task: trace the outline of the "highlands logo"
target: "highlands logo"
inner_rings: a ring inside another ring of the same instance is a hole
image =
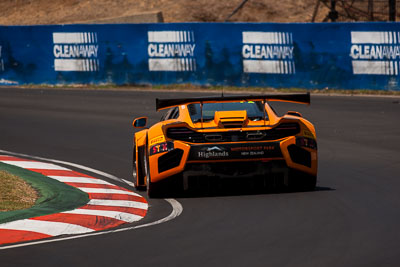
[[[91,32],[71,32],[67,33],[63,32],[55,32],[53,35],[53,41],[54,67],[55,71],[77,71],[84,72],[99,71],[98,47],[97,33]]]
[[[148,31],[148,54],[149,58],[148,61],[149,71],[196,71],[195,46],[195,37],[193,31]]]
[[[210,158],[214,158],[229,157],[229,153],[227,151],[219,152],[209,151],[211,152],[206,152],[200,151],[197,156],[200,158],[206,158],[206,159]]]
[[[351,34],[351,41],[352,45],[350,49],[350,56],[352,59],[353,74],[382,75],[398,75],[400,71],[400,32],[392,32],[388,31],[378,32],[365,32],[353,31]]]
[[[286,32],[242,32],[242,45],[243,71],[246,73],[257,73],[280,74],[295,74],[294,54],[294,50],[292,33]]]
[[[229,152],[225,151],[225,149],[221,147],[216,146],[212,146],[212,147],[203,148],[204,151],[198,151],[197,153],[197,157],[200,158],[207,158],[205,159],[214,158],[218,158],[229,157]]]
[[[215,146],[213,147],[211,147],[207,148],[208,153],[209,152],[212,151],[219,151],[217,152],[223,151],[223,149],[219,147]]]

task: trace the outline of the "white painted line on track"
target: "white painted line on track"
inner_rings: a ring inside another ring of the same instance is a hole
[[[75,235],[71,236],[38,241],[30,242],[19,244],[4,246],[0,247],[0,250],[29,246],[63,241],[94,236],[126,231],[152,226],[170,221],[181,215],[183,211],[183,207],[177,200],[173,199],[164,199],[171,205],[172,209],[170,214],[163,218],[153,222],[148,223],[135,226],[117,229],[98,232],[93,232],[79,235]],[[123,182],[129,185],[134,186],[132,182],[122,179],[107,173],[84,166],[77,164],[68,162],[45,158],[18,153],[2,150],[0,152],[16,156],[32,158],[32,159],[49,161],[50,162],[62,164],[91,172],[113,180]],[[130,201],[110,200],[101,200],[93,199],[87,204],[96,205],[101,205],[112,206],[111,203],[118,204],[124,204],[122,202],[128,202]],[[147,209],[148,205],[147,203],[134,202],[138,206],[133,208],[138,208]],[[132,207],[134,203],[129,203],[130,206],[124,206],[127,207]],[[92,229],[86,228],[92,231]]]
[[[81,183],[92,184],[101,184],[112,185],[112,184],[103,180],[99,179],[89,178],[85,177],[81,177],[63,176],[46,176],[56,180],[57,180],[61,182]]]
[[[121,200],[113,200],[95,199],[90,199],[90,201],[86,204],[91,205],[111,206],[126,207],[143,209],[147,209],[148,205],[147,203],[139,202],[135,201]]]
[[[177,200],[173,199],[164,199],[169,203],[170,203],[173,209],[171,213],[166,217],[151,223],[144,224],[131,227],[122,228],[118,229],[99,232],[93,232],[88,234],[78,235],[66,237],[47,240],[36,241],[27,243],[12,245],[1,247],[0,246],[0,250],[9,249],[28,246],[50,243],[76,239],[88,237],[100,235],[110,234],[112,233],[128,231],[132,230],[151,226],[167,222],[179,216],[183,212],[183,208],[181,204]]]
[[[27,161],[2,161],[2,162],[7,164],[12,165],[26,169],[33,169],[52,170],[68,170],[70,169],[64,168],[54,164],[41,162]]]
[[[35,232],[44,234],[52,236],[59,235],[68,234],[75,233],[73,234],[80,233],[86,233],[95,231],[89,228],[73,224],[59,222],[45,221],[39,220],[26,219],[20,220],[5,223],[0,226],[0,229],[18,230]]]
[[[100,210],[82,209],[77,209],[69,211],[63,212],[61,213],[70,214],[91,215],[102,216],[116,219],[121,220],[127,222],[132,222],[137,221],[143,219],[143,217],[138,215],[123,212],[117,211]]]
[[[5,153],[16,156],[32,158],[32,159],[48,161],[51,162],[65,165],[74,167],[83,170],[89,171],[89,172],[97,174],[115,181],[126,183],[124,179],[119,178],[115,176],[95,169],[81,165],[69,162],[57,160],[46,158],[28,155],[28,154],[17,153],[4,150],[0,150],[1,153]]]
[[[76,187],[78,188],[78,189],[87,193],[97,193],[114,194],[122,194],[127,195],[140,196],[139,194],[132,192],[121,190],[116,189],[98,188]]]
[[[183,211],[183,206],[175,199],[164,199],[171,205],[173,210],[172,211],[170,215],[157,221],[133,227],[131,228],[133,229],[146,227],[163,223],[171,220],[179,216]],[[118,229],[114,231],[122,230],[124,229]]]
[[[123,179],[121,179],[121,180],[132,187],[135,187],[135,184],[133,182]]]

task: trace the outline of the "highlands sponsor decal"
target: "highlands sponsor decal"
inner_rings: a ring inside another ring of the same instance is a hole
[[[279,158],[283,157],[280,148],[279,142],[275,143],[270,143],[266,144],[262,143],[256,144],[228,144],[211,146],[195,145],[191,147],[189,154],[188,160],[210,160],[208,159],[219,160],[249,159],[272,158]]]
[[[250,151],[262,151],[262,150],[266,151],[270,151],[275,150],[275,146],[273,145],[262,145],[258,146],[245,146],[233,147],[232,146],[231,151],[235,152],[238,151],[242,152],[245,151],[245,152]]]
[[[148,60],[149,71],[196,71],[195,47],[196,48],[194,32],[192,31],[148,31],[148,44],[147,51],[149,59]]]
[[[216,151],[203,152],[205,151],[199,151],[197,155],[199,159],[200,158],[206,158],[204,159],[214,158],[218,158],[229,157],[229,153],[226,151],[214,152]]]
[[[286,32],[242,32],[242,47],[243,69],[244,73],[257,73],[280,74],[295,74],[294,52],[293,39],[292,33]]]
[[[216,146],[211,147],[207,148],[207,151],[210,152],[211,151],[212,152],[216,152],[214,151],[220,152],[224,150],[223,148]]]
[[[211,147],[204,147],[200,150],[202,151],[197,151],[197,157],[200,158],[206,159],[213,158],[220,158],[229,157],[229,152],[225,150],[225,148],[218,146],[213,146]]]
[[[98,71],[99,69],[98,51],[99,47],[97,37],[97,33],[93,32],[53,32],[53,43],[54,67],[55,71],[74,71],[87,72]]]
[[[243,156],[251,156],[249,157],[256,156],[263,156],[269,152],[275,150],[275,146],[273,145],[262,145],[258,146],[246,146],[232,147],[231,150],[233,152],[240,152],[240,155]]]
[[[388,76],[398,75],[400,70],[400,32],[382,31],[383,32],[362,31],[351,31],[351,42],[350,55],[352,62],[353,74],[380,75],[390,75]]]

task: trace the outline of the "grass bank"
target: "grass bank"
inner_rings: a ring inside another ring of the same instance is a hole
[[[89,200],[87,193],[68,185],[35,172],[30,171],[25,169],[2,163],[0,163],[0,169],[21,178],[32,186],[39,194],[39,198],[37,199],[32,207],[26,209],[6,211],[0,212],[0,223],[23,219],[61,212],[74,209],[81,206],[85,205]]]
[[[24,180],[18,176],[12,174],[4,170],[0,170],[0,212],[18,210],[26,209],[32,207],[36,201],[39,197],[39,193],[28,183]]]

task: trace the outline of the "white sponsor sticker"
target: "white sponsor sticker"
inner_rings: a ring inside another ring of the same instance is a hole
[[[148,31],[148,43],[147,52],[149,57],[148,61],[149,71],[173,71],[177,72],[186,71],[196,71],[195,47],[196,48],[194,32],[192,31]]]
[[[97,37],[97,33],[93,32],[53,32],[53,44],[54,66],[55,71],[74,71],[87,72],[98,71],[99,69],[98,51],[99,47]]]
[[[293,38],[292,33],[286,32],[242,32],[242,47],[243,69],[244,73],[258,73],[281,74],[295,74],[294,53]]]
[[[371,31],[351,31],[351,41],[350,56],[352,59],[353,74],[376,75],[398,75],[400,70],[400,32],[385,31],[381,32]]]

